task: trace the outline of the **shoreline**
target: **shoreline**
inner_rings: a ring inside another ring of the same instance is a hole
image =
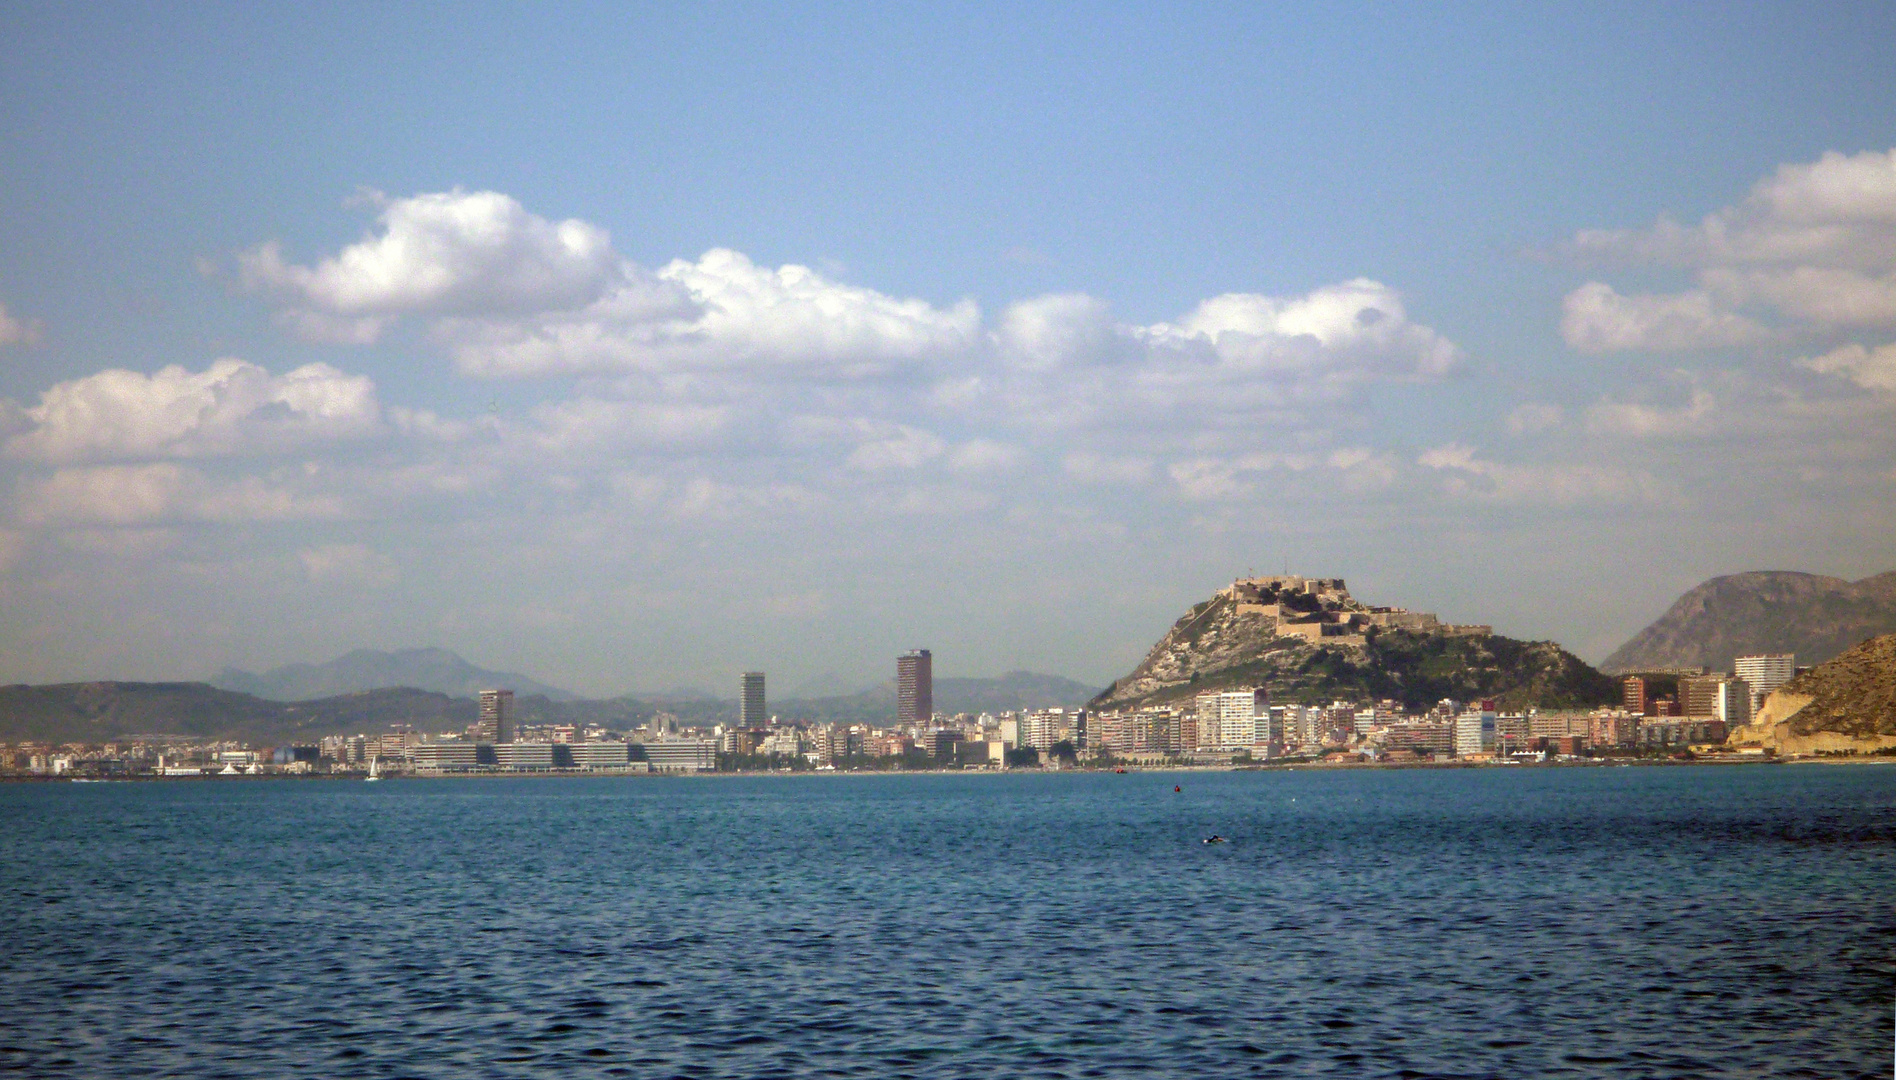
[[[746,778],[885,777],[1108,775],[1253,772],[1527,769],[1588,769],[1624,767],[1760,766],[1771,765],[1896,765],[1896,756],[1877,756],[1757,758],[1710,757],[1687,760],[1661,759],[1616,759],[1498,764],[1491,762],[1301,762],[1280,764],[1216,765],[1149,765],[1052,769],[802,770],[672,771],[657,772],[600,771],[384,773],[384,780],[622,779],[634,780]],[[240,775],[84,777],[33,775],[0,775],[0,783],[199,783],[208,781],[243,782],[365,782],[363,773],[335,774],[274,774]]]

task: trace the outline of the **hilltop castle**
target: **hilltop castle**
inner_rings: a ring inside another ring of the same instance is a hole
[[[1434,614],[1409,611],[1399,607],[1369,607],[1352,598],[1342,578],[1314,578],[1292,575],[1239,578],[1216,595],[1231,602],[1237,616],[1268,619],[1267,625],[1278,637],[1297,637],[1316,643],[1347,647],[1364,645],[1367,628],[1377,627],[1456,636],[1480,636],[1492,633],[1490,625],[1444,624]]]

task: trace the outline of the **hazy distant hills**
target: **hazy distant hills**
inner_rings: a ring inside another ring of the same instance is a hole
[[[1099,688],[1061,677],[1017,670],[995,678],[935,678],[933,685],[935,711],[946,713],[973,713],[1058,707],[1080,707],[1099,692]]]
[[[1857,581],[1789,571],[1748,572],[1713,578],[1685,593],[1658,619],[1609,656],[1600,667],[1608,673],[1702,666],[1728,671],[1734,657],[1751,654],[1793,652],[1801,665],[1823,663],[1875,635],[1896,632],[1896,571]]]
[[[468,696],[437,689],[395,686],[314,697],[272,700],[242,690],[199,683],[90,682],[39,686],[0,686],[0,741],[104,742],[136,735],[172,735],[201,740],[230,739],[261,745],[310,742],[327,734],[381,733],[400,722],[424,731],[460,730],[475,720],[478,705]],[[482,671],[436,649],[392,654],[357,653],[350,656],[444,656],[473,673],[475,690],[496,685],[516,689],[517,718],[523,723],[596,724],[616,730],[636,729],[662,710],[689,724],[732,722],[737,719],[737,702],[690,690],[675,695],[630,695],[594,701],[527,691],[541,684],[517,675]],[[936,706],[939,711],[970,712],[1082,704],[1094,690],[1070,679],[1014,671],[999,678],[952,678],[936,680]],[[885,686],[837,697],[771,700],[771,711],[783,720],[887,724],[893,720],[894,692]],[[254,686],[283,672],[292,673],[279,684],[288,692],[307,692],[316,681],[295,682],[295,672],[317,669],[317,665],[296,665],[265,676],[248,676]],[[435,685],[463,686],[435,675]]]
[[[554,701],[575,701],[576,696],[514,672],[493,671],[475,666],[453,652],[434,647],[386,652],[360,648],[324,664],[292,663],[258,675],[229,667],[208,681],[212,686],[274,701],[304,701],[383,688],[409,687],[459,698],[475,698],[481,689],[502,688],[514,690],[518,696],[539,695]]]
[[[474,721],[478,706],[472,701],[409,688],[382,689],[297,703],[270,701],[200,683],[150,683],[94,682],[37,686],[19,685],[0,687],[0,741],[103,742],[138,735],[173,735],[202,740],[233,739],[264,745],[312,741],[324,735],[383,731],[399,721],[427,730],[459,729]]]

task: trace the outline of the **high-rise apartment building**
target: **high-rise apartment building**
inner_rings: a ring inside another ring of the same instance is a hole
[[[1498,716],[1491,701],[1483,701],[1479,706],[1466,709],[1454,719],[1454,750],[1459,755],[1472,755],[1496,749],[1498,735]]]
[[[1197,741],[1200,748],[1234,748],[1249,747],[1281,739],[1281,731],[1272,732],[1267,690],[1261,688],[1230,691],[1206,691],[1197,696]]]
[[[1734,727],[1750,722],[1752,690],[1745,680],[1722,675],[1706,675],[1680,678],[1679,685],[1681,714],[1686,717],[1715,717]]]
[[[914,649],[897,657],[897,724],[927,725],[933,716],[932,689],[932,656],[928,649]]]
[[[1725,677],[1720,675],[1682,676],[1678,682],[1678,698],[1682,715],[1688,717],[1716,715]]]
[[[1635,715],[1645,715],[1647,708],[1647,693],[1645,681],[1638,676],[1627,676],[1622,681],[1622,708]]]
[[[1761,707],[1763,698],[1781,687],[1795,676],[1795,654],[1766,654],[1738,657],[1734,662],[1734,675],[1748,684],[1751,691],[1753,712]]]
[[[1751,723],[1753,690],[1746,680],[1739,678],[1729,678],[1721,681],[1718,697],[1715,703],[1713,715],[1727,724],[1731,729]]]
[[[741,683],[740,710],[740,726],[752,729],[765,726],[768,722],[765,685],[765,672],[743,672]]]
[[[480,706],[479,719],[476,731],[476,742],[501,743],[511,743],[513,734],[514,694],[512,690],[492,689],[480,691],[479,698]]]

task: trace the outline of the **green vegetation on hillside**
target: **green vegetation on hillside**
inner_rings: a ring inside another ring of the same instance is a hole
[[[1496,635],[1453,636],[1394,630],[1372,630],[1363,649],[1313,645],[1279,639],[1268,652],[1194,677],[1191,682],[1162,690],[1138,702],[1115,702],[1116,707],[1175,702],[1206,690],[1248,686],[1266,686],[1275,702],[1307,704],[1392,699],[1411,709],[1423,709],[1444,698],[1466,701],[1495,698],[1501,708],[1587,708],[1619,700],[1617,683],[1552,642],[1525,642]]]

